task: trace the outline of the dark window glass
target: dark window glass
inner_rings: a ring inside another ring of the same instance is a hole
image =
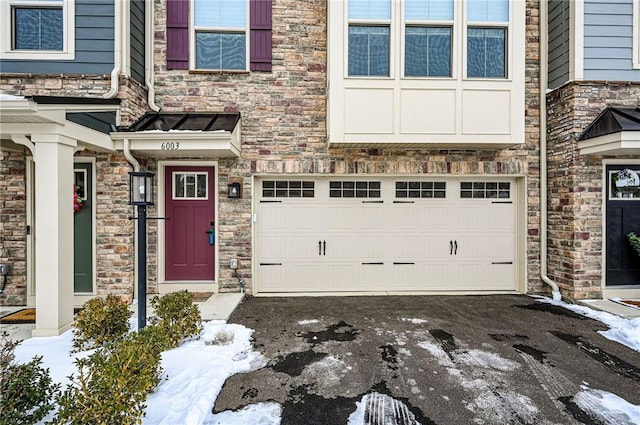
[[[50,50],[63,51],[63,8],[14,8],[14,49],[21,50]]]
[[[389,76],[389,27],[385,26],[359,26],[351,25],[349,29],[348,75],[353,76]]]

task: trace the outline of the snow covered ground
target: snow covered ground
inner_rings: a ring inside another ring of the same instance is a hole
[[[195,425],[239,425],[243,424],[262,425],[276,425],[280,423],[282,408],[278,403],[258,403],[235,412],[210,413],[215,401],[226,379],[234,374],[246,372],[263,367],[267,361],[260,353],[253,350],[251,343],[252,330],[240,325],[227,324],[222,321],[213,321],[204,323],[204,329],[200,339],[188,342],[177,348],[163,353],[162,366],[167,377],[148,398],[144,425],[172,425],[176,424]],[[17,362],[26,362],[37,355],[43,356],[43,366],[49,370],[53,380],[66,386],[69,382],[67,377],[75,372],[74,362],[78,357],[87,356],[88,352],[72,353],[72,330],[57,337],[32,338],[22,342],[16,349]],[[574,399],[581,408],[608,423],[640,424],[640,406],[636,406],[613,394],[583,385]],[[604,336],[640,352],[640,318],[629,320],[581,306],[571,305],[536,296],[537,301],[555,304],[600,321],[609,326],[609,330],[602,332]],[[349,425],[361,424],[364,416],[364,406],[373,399],[379,399],[383,397],[375,392],[364,396],[362,400],[354,406],[354,411],[349,420]],[[493,363],[495,359],[479,357],[468,361],[483,361]],[[424,346],[426,353],[434,347]],[[503,368],[513,366],[500,364]],[[415,319],[401,319],[408,322]],[[134,320],[131,328],[135,328]]]

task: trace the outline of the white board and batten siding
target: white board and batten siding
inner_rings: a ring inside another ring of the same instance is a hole
[[[298,293],[370,293],[515,291],[519,290],[518,280],[517,217],[516,179],[474,179],[390,177],[370,177],[361,178],[343,177],[319,178],[261,178],[256,181],[255,229],[256,239],[255,294]]]

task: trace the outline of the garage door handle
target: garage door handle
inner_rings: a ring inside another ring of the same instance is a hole
[[[490,264],[497,265],[510,265],[514,263],[511,261],[505,261],[501,262],[497,261],[499,262],[493,262]]]
[[[377,203],[381,204],[385,202],[382,200],[378,201],[362,201],[362,203]]]
[[[458,240],[454,241],[454,255],[457,255],[457,251],[458,245],[457,246],[457,241]]]
[[[453,241],[450,240],[450,255],[454,254],[453,253]]]
[[[385,263],[381,262],[363,262],[362,265],[382,265]]]
[[[282,263],[260,263],[261,266],[278,266],[282,265]]]
[[[327,256],[326,255],[326,241],[323,241],[323,255]]]
[[[319,249],[318,254],[319,256],[322,255],[322,243],[319,239],[318,244],[318,251]]]
[[[398,201],[394,200],[393,203],[396,204],[406,204],[408,203],[412,204],[416,202],[414,201]]]
[[[393,262],[394,265],[413,265],[416,263],[412,262]]]

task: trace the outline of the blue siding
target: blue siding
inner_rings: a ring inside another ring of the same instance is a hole
[[[145,6],[143,0],[131,0],[130,5],[130,64],[131,76],[139,82],[145,84]]]
[[[640,70],[634,70],[632,66],[633,5],[632,0],[585,0],[584,9],[584,70],[583,79],[588,80],[607,80],[640,81]]]
[[[569,80],[569,29],[569,2],[562,0],[549,0],[548,19],[548,88],[557,88]]]
[[[54,74],[109,74],[113,70],[114,64],[114,0],[75,0],[75,59],[67,61],[51,60],[0,60],[0,72],[11,73]]]

